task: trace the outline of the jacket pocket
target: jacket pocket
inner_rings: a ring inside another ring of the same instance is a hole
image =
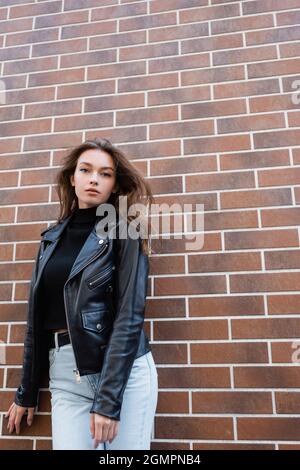
[[[115,266],[114,265],[110,265],[103,271],[102,272],[92,276],[87,279],[86,282],[89,288],[92,289],[101,285],[105,283],[111,276],[111,274],[115,268]]]
[[[111,325],[112,321],[110,312],[108,306],[101,307],[103,308],[85,309],[81,310],[81,314],[83,326],[84,329],[97,333],[100,333]]]

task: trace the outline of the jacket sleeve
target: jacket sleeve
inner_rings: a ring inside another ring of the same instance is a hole
[[[32,368],[33,364],[32,360],[34,345],[32,324],[33,325],[32,311],[33,301],[33,286],[35,281],[37,265],[41,251],[41,245],[40,245],[32,272],[28,304],[27,323],[24,344],[23,361],[22,378],[21,383],[16,392],[14,401],[17,405],[25,407],[35,407],[37,404],[39,387],[37,379],[32,379],[38,374],[35,374]]]
[[[148,255],[144,254],[141,245],[142,241],[140,236],[136,239],[129,237],[125,239],[116,239],[117,245],[117,262],[115,289],[114,295],[116,300],[116,312],[112,332],[105,353],[101,372],[97,386],[93,404],[90,413],[97,413],[120,421],[120,413],[125,389],[139,345],[140,337],[144,321],[144,314],[147,291],[149,267]]]

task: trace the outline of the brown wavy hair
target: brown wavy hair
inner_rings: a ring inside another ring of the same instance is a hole
[[[117,203],[119,196],[126,196],[128,208],[133,204],[143,204],[148,210],[149,215],[151,206],[154,202],[154,198],[149,184],[121,150],[111,143],[109,139],[96,137],[81,144],[71,149],[69,153],[64,158],[62,167],[56,176],[57,191],[60,204],[60,212],[57,221],[59,223],[65,218],[72,214],[75,209],[78,208],[78,199],[75,191],[75,187],[71,185],[70,178],[74,173],[77,165],[77,161],[83,152],[90,149],[99,149],[108,153],[112,158],[114,162],[116,170],[117,191],[111,194],[106,203],[114,205],[117,215],[119,214],[119,208]],[[142,249],[145,254],[151,254],[151,228],[150,217],[146,217],[147,230],[142,241]],[[127,223],[136,217],[127,215]]]

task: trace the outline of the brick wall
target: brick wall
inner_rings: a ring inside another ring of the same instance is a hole
[[[151,183],[157,202],[205,204],[205,244],[200,251],[185,252],[183,240],[163,240],[159,253],[151,257],[151,277],[145,327],[151,340],[159,377],[159,397],[152,449],[300,449],[300,377],[297,351],[299,338],[300,282],[299,222],[300,218],[300,116],[296,81],[300,79],[300,0],[223,1],[219,0],[156,0],[150,1],[86,0],[42,1],[0,0],[0,70],[1,74],[0,135],[1,189],[0,340],[8,343],[6,362],[0,366],[1,449],[51,449],[50,405],[47,384],[41,392],[41,400],[33,426],[18,436],[8,436],[3,416],[12,400],[20,379],[30,275],[42,229],[56,219],[58,203],[53,181],[62,159],[69,148],[95,136],[107,137],[120,146]]]

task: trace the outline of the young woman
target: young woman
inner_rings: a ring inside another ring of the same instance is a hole
[[[118,204],[119,196],[126,197],[128,211],[136,203],[152,203],[153,198],[149,185],[121,151],[108,140],[96,138],[84,142],[69,153],[57,177],[57,185],[60,204],[60,215],[55,224],[44,230],[31,280],[21,384],[7,413],[9,433],[15,429],[19,435],[22,417],[27,410],[27,424],[31,425],[38,400],[37,396],[47,370],[51,395],[52,421],[52,449],[95,449],[149,449],[158,395],[157,373],[148,339],[143,329],[145,303],[147,292],[149,268],[149,239],[138,232],[132,237],[129,230],[124,234],[124,227],[128,229],[135,217],[130,215],[122,218]],[[99,209],[109,207],[116,212],[116,224],[105,224],[106,212],[100,214]],[[106,229],[97,230],[102,219]]]

